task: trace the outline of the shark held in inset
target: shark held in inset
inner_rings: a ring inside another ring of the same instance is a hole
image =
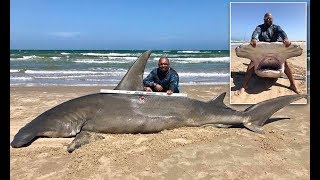
[[[282,42],[271,42],[273,43],[265,42],[260,42],[256,44],[256,47],[252,47],[251,43],[245,43],[235,48],[235,50],[238,57],[246,58],[252,60],[254,64],[254,70],[257,75],[261,77],[277,78],[281,77],[284,73],[285,66],[284,65],[285,61],[290,58],[299,56],[302,54],[303,50],[299,45],[291,43],[290,47],[286,47]]]

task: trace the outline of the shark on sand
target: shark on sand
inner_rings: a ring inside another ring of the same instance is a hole
[[[18,148],[27,146],[40,137],[75,137],[73,141],[68,145],[67,150],[70,153],[85,144],[88,144],[93,139],[90,132],[101,133],[111,133],[115,134],[122,133],[156,133],[166,129],[172,129],[187,126],[194,127],[198,127],[210,125],[226,128],[235,125],[242,125],[252,131],[259,133],[263,133],[262,127],[271,116],[280,109],[301,98],[307,98],[307,95],[289,95],[267,100],[251,106],[243,111],[237,111],[226,106],[223,101],[226,94],[225,92],[209,101],[202,101],[185,97],[168,95],[164,96],[133,94],[103,93],[95,93],[86,95],[66,101],[44,112],[20,129],[11,143],[12,148]],[[140,55],[114,90],[143,91],[143,75],[146,63],[150,56],[151,51],[146,51]]]

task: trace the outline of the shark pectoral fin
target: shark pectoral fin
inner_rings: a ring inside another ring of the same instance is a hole
[[[250,130],[257,133],[264,134],[264,131],[261,126],[256,125],[250,122],[248,123],[244,123],[243,125]]]
[[[68,145],[67,150],[70,153],[77,149],[83,145],[87,144],[95,140],[102,139],[104,139],[104,137],[100,135],[93,135],[86,131],[81,131],[81,132],[77,134],[74,140]]]

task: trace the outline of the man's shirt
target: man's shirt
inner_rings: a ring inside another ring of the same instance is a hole
[[[179,93],[179,77],[177,73],[174,69],[170,68],[169,68],[167,72],[163,74],[160,70],[159,68],[154,68],[150,73],[143,81],[144,85],[153,89],[153,91],[155,91],[154,86],[155,88],[155,84],[160,84],[163,88],[163,90],[161,91],[165,92],[170,89],[171,91],[175,93]]]
[[[257,26],[252,35],[252,39],[254,38],[260,40],[258,41],[271,42],[283,41],[283,39],[287,38],[287,34],[282,30],[280,26],[273,24],[269,27],[268,27],[264,24],[260,24],[262,25]]]

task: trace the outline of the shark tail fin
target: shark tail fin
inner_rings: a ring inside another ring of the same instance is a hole
[[[294,95],[290,95],[282,96],[264,101],[261,102],[256,104],[249,107],[244,111],[245,115],[249,117],[249,120],[243,123],[245,127],[252,131],[263,134],[264,132],[262,128],[262,127],[265,123],[274,113],[293,102],[302,98],[306,98],[309,96],[307,95],[301,95],[298,94]]]

